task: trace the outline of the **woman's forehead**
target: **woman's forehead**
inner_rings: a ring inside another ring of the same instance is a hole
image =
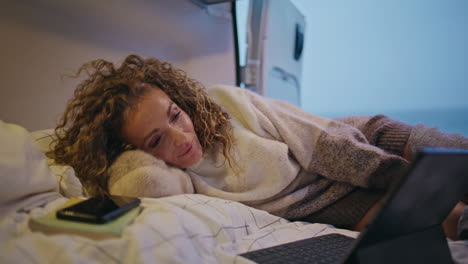
[[[172,100],[163,91],[158,88],[154,88],[147,92],[139,101],[132,110],[130,114],[134,118],[145,119],[155,115],[166,115],[166,113],[171,104],[173,104]]]
[[[122,129],[123,136],[133,144],[141,143],[142,136],[157,128],[162,127],[166,124],[168,117],[168,113],[174,103],[172,101],[161,89],[153,89],[145,94],[134,107],[125,114],[124,123]]]

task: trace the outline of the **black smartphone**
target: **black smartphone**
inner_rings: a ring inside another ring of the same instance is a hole
[[[140,204],[140,199],[137,198],[121,196],[104,195],[102,196],[97,196],[89,198],[81,202],[59,210],[56,213],[57,218],[67,220],[99,224],[105,223],[118,217],[128,211],[136,207]]]

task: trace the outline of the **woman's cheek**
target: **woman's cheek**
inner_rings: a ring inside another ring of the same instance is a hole
[[[187,114],[185,119],[184,117],[184,126],[191,130],[193,130],[193,125],[192,121]]]
[[[173,148],[168,144],[162,144],[160,150],[158,150],[158,156],[160,156],[163,161],[173,164],[176,159],[175,158],[175,154],[176,154]]]

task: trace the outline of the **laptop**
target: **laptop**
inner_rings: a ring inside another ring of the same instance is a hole
[[[388,192],[381,207],[356,239],[339,234],[331,234],[302,240],[249,252],[239,255],[258,263],[393,263],[422,263],[426,264],[435,263],[453,263],[448,246],[447,240],[441,225],[458,201],[462,199],[468,190],[468,150],[433,148],[425,148],[417,154],[412,166]]]

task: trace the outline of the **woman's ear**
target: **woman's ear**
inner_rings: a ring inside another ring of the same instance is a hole
[[[194,193],[194,189],[189,175],[181,169],[166,165],[164,161],[160,160],[149,154],[140,150],[131,150],[123,153],[119,156],[109,169],[109,176],[108,187],[110,194],[137,197],[161,197],[186,193]]]

